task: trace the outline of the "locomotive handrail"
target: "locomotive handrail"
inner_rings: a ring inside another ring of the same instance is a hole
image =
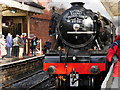
[[[71,31],[67,32],[67,34],[93,34],[97,32],[90,31],[84,32],[78,31],[80,32],[69,32]]]

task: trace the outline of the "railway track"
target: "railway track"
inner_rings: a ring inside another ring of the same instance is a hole
[[[56,90],[55,78],[54,80],[53,76],[49,78],[49,76],[45,78],[41,81],[33,85],[26,89],[29,90],[40,90],[38,89],[47,90]]]
[[[41,84],[42,84],[50,79],[49,78],[49,77],[41,81],[36,84],[35,84],[27,89],[27,90],[31,90],[35,88]]]
[[[35,75],[43,72],[44,71],[40,70],[36,72],[24,77],[12,82],[1,87],[0,88],[2,88],[2,89],[11,87],[12,85],[20,82],[31,77]]]

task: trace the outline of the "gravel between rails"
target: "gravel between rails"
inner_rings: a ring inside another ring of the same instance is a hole
[[[24,80],[12,85],[10,88],[28,88],[33,85],[37,83],[38,83],[46,78],[50,77],[49,76],[47,72],[43,72],[39,73],[35,75]]]

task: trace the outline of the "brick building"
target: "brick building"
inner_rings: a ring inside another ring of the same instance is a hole
[[[37,39],[41,39],[42,41],[42,49],[44,47],[45,43],[48,39],[52,42],[52,46],[53,48],[53,44],[55,40],[54,37],[50,37],[49,34],[48,30],[49,32],[49,22],[51,18],[52,12],[52,10],[48,10],[46,9],[48,8],[44,9],[44,14],[43,15],[35,14],[31,17],[30,22],[31,26],[30,24],[31,28],[30,26],[30,33],[35,35],[39,38]],[[53,0],[47,0],[46,2],[42,2],[37,4],[42,4],[42,6],[47,7],[47,4]]]
[[[45,42],[49,39],[52,43],[52,48],[53,48],[55,41],[55,40],[54,36],[49,36],[49,31],[48,33],[49,29],[49,22],[51,18],[52,14],[52,6],[50,7],[48,7],[48,4],[53,2],[51,1],[53,0],[32,0],[34,1],[38,4],[39,4],[44,7],[45,7],[44,12],[44,14],[39,14],[41,15],[37,14],[33,14],[35,15],[31,16],[30,21],[30,34],[33,34],[37,36],[39,40],[40,38],[42,41],[42,48],[44,48]],[[27,32],[26,29],[27,31],[26,26],[26,20],[23,20],[23,32],[27,33],[25,32]],[[60,15],[64,10],[64,8],[61,8],[57,9],[57,11]]]

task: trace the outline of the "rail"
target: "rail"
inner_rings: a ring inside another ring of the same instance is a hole
[[[49,77],[45,79],[34,85],[28,88],[27,90],[31,90],[43,83],[49,80]]]
[[[54,82],[55,82],[55,79],[54,80],[50,80],[51,79],[53,78],[53,76],[50,77],[48,77],[43,80],[33,85],[26,90],[36,90],[38,86],[38,88],[42,89],[42,90],[46,90],[46,89],[49,90],[49,89],[52,90],[52,89],[55,89],[57,87],[54,85],[55,83]],[[40,85],[44,84],[45,82],[49,81],[49,83],[46,84],[46,85],[43,85],[44,86],[44,88],[41,88]],[[50,80],[50,81],[49,80]]]

